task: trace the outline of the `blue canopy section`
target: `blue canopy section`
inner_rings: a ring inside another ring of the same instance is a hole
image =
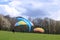
[[[20,21],[23,21],[28,25],[29,29],[29,33],[31,30],[32,25],[30,21],[24,18],[19,18],[21,17],[17,18],[18,22]],[[15,26],[19,26],[19,24],[17,23],[16,22]]]

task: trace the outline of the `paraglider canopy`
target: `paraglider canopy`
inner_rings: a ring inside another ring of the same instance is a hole
[[[14,25],[17,26],[24,25],[28,25],[29,29],[29,33],[31,30],[31,28],[33,25],[30,21],[22,17],[17,17],[17,21],[19,21]]]
[[[32,31],[37,32],[44,33],[44,29],[42,28],[34,28],[34,30]]]
[[[22,25],[28,25],[23,21],[18,21],[20,22],[16,22],[18,23],[17,26]]]

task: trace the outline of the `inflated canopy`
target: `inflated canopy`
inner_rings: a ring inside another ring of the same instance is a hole
[[[33,28],[35,29],[32,31],[37,32],[43,33],[44,31],[44,29],[42,28]]]
[[[20,21],[16,23],[18,24],[15,26],[23,25],[27,25],[24,21]]]
[[[17,26],[24,25],[28,25],[29,29],[30,32],[31,30],[31,28],[33,25],[30,21],[24,18],[20,17],[17,18],[18,22],[14,25]]]

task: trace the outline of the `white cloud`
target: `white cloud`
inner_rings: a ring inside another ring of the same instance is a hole
[[[15,9],[16,8],[10,7],[7,5],[5,5],[5,9],[8,14],[9,15],[13,17],[15,16],[19,16],[20,14],[20,12]]]
[[[9,3],[9,6],[14,7],[21,5],[22,5],[22,2],[20,1],[11,1],[13,2]]]
[[[49,11],[50,15],[49,18],[57,20],[60,20],[60,9],[59,11],[53,12]]]
[[[0,5],[3,9],[4,8],[5,9],[1,11],[5,12],[3,11],[7,12],[3,14],[5,15],[10,15],[12,17],[20,16],[20,13],[22,12],[17,11],[14,7],[10,7],[7,5]],[[0,8],[0,10],[1,10],[1,9]]]
[[[39,2],[34,2],[30,3],[34,6],[31,7],[36,8],[43,8],[44,4],[45,3]]]
[[[10,15],[11,17],[22,16],[21,13],[22,13],[26,10],[24,8],[18,7],[20,4],[20,2],[18,1],[14,1],[12,2],[7,5],[0,5],[0,7],[2,7],[0,10],[3,8],[3,10],[1,11],[4,11],[0,13],[3,13],[5,10],[6,14],[5,12],[4,15]],[[5,1],[6,1],[7,0],[5,0]],[[24,11],[23,12],[23,10],[24,10]]]

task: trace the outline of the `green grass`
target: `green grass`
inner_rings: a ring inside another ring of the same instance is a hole
[[[48,34],[44,34],[32,33],[27,33],[15,32],[16,33],[5,31],[0,31],[0,40],[60,40],[60,35],[56,35]]]

